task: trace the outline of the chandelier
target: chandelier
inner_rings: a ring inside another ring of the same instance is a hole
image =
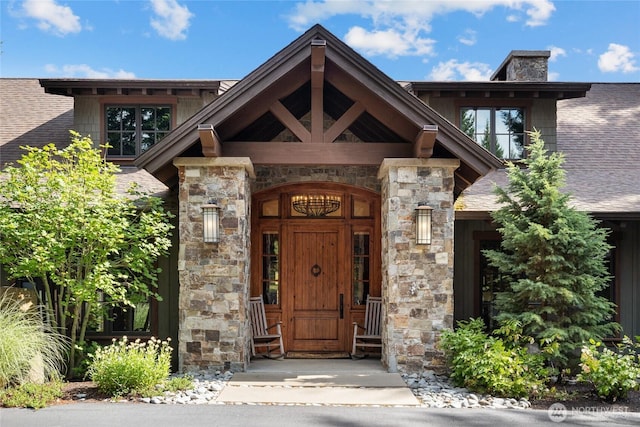
[[[338,210],[341,205],[341,197],[333,195],[311,194],[307,194],[305,195],[297,195],[292,197],[292,204],[295,211],[310,217],[323,217]]]

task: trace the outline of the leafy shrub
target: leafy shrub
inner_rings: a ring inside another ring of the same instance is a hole
[[[635,346],[629,337],[625,336],[622,343],[617,345],[617,351],[613,351],[607,348],[601,343],[591,339],[589,345],[582,348],[581,363],[582,372],[578,374],[578,380],[591,382],[594,386],[598,395],[603,398],[612,401],[627,397],[629,391],[640,389],[640,357],[633,348],[640,349],[640,342],[636,342]]]
[[[0,406],[11,407],[20,407],[38,409],[45,407],[59,398],[63,395],[62,391],[63,385],[62,381],[57,380],[42,384],[26,383],[4,389],[0,389]]]
[[[174,392],[187,390],[193,388],[193,377],[188,375],[184,375],[186,376],[174,377],[169,379],[162,384],[162,391],[167,391]]]
[[[13,385],[17,385],[28,382],[32,368],[40,370],[39,374],[44,374],[45,378],[57,376],[64,370],[68,346],[68,338],[50,329],[41,316],[39,307],[24,308],[25,301],[13,298],[7,293],[0,295],[0,389]]]
[[[485,334],[483,319],[470,319],[472,320],[458,322],[458,328],[454,331],[448,330],[443,332],[441,336],[440,347],[444,352],[451,370],[450,379],[458,386],[463,386],[472,391],[500,396],[518,397],[535,395],[542,389],[548,372],[544,367],[543,355],[529,353],[524,343],[528,338],[521,335],[522,329],[515,323],[500,331],[505,335],[504,339]]]
[[[88,370],[92,360],[92,356],[100,346],[97,342],[93,341],[86,342],[85,340],[74,345],[76,349],[75,356],[77,361],[71,372],[73,378],[84,379],[88,377]]]
[[[138,339],[133,342],[129,342],[126,336],[119,341],[114,340],[111,345],[98,349],[92,356],[92,360],[88,372],[90,377],[96,384],[101,391],[115,397],[126,395],[147,394],[159,384],[168,378],[170,371],[171,354],[172,350],[168,341],[162,341],[152,338],[145,343]]]

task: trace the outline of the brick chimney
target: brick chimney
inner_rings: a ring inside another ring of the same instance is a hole
[[[550,56],[550,51],[546,51],[538,50],[534,51],[522,50],[513,50],[498,68],[491,77],[490,81],[512,81],[535,82],[546,82],[548,79],[548,59]]]

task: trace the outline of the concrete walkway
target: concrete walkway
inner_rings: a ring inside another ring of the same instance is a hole
[[[283,359],[279,360],[255,359],[246,372],[236,373],[218,396],[217,401],[227,403],[284,404],[391,406],[420,406],[418,401],[399,374],[386,372],[379,360],[373,359],[354,360],[346,359]]]

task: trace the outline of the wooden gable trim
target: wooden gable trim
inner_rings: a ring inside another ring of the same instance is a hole
[[[362,103],[366,107],[366,111],[390,129],[394,130],[400,137],[407,141],[414,141],[416,134],[416,126],[409,121],[394,108],[390,106],[381,99],[373,94],[370,89],[366,88],[351,76],[338,70],[337,67],[327,67],[326,73],[326,80],[347,96]]]
[[[378,165],[386,158],[407,158],[412,156],[412,143],[337,143],[331,144],[311,142],[307,143],[289,142],[243,142],[226,142],[224,146],[224,155],[231,157],[250,157],[253,164],[284,165],[296,164],[301,165]]]
[[[301,142],[311,142],[312,139],[311,134],[300,122],[280,101],[276,101],[270,106],[270,110],[278,120],[280,120],[295,136],[299,138]]]
[[[357,118],[366,110],[364,106],[361,102],[357,101],[325,132],[324,137],[324,142],[332,142],[336,140],[339,135],[347,129],[350,125],[354,123]]]
[[[311,41],[311,133],[311,140],[317,142],[323,142],[324,102],[323,97],[324,76],[326,51],[326,40],[315,39]]]
[[[222,150],[221,143],[214,129],[213,125],[207,124],[198,124],[198,130],[199,134],[202,148],[203,155],[207,157],[220,157],[222,154]]]

